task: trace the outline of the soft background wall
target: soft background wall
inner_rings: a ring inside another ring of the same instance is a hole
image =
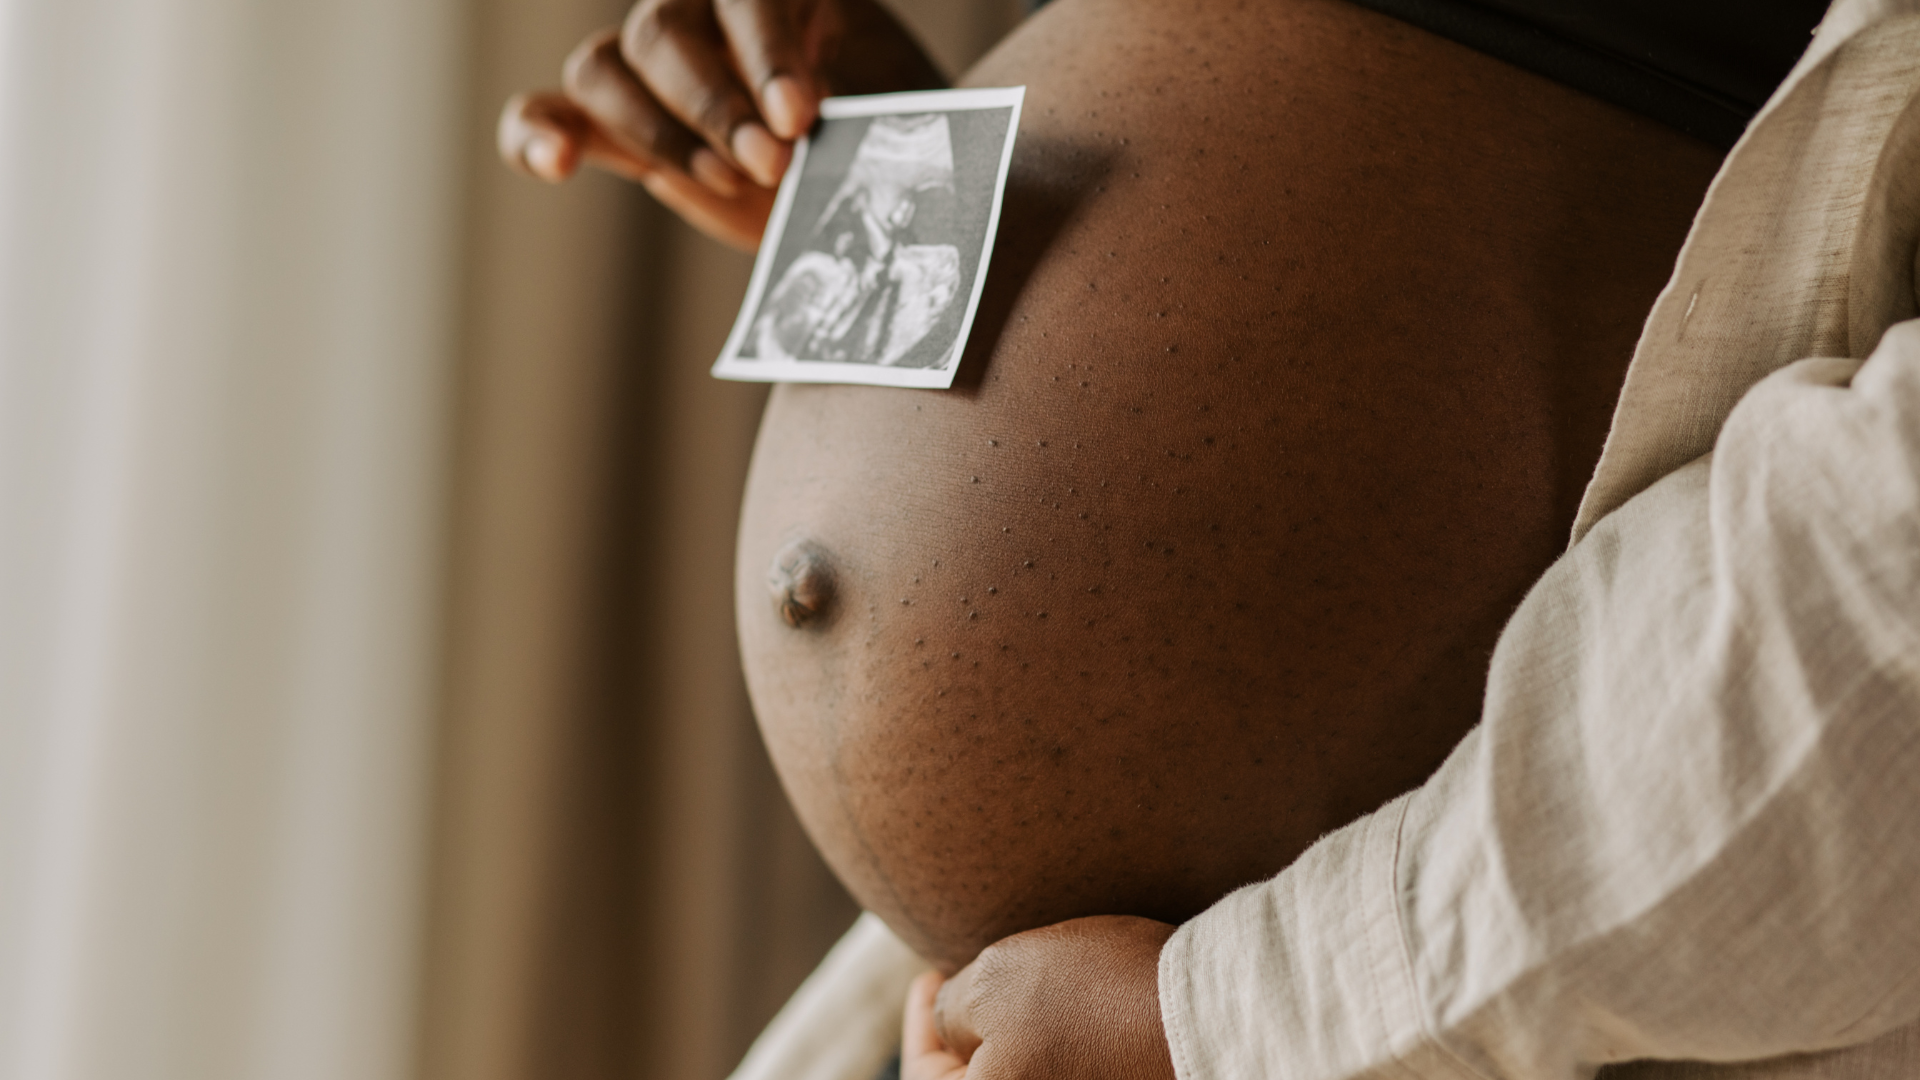
[[[465,15],[449,0],[339,0],[321,5],[220,0],[10,0],[0,8],[0,932],[0,1077],[54,1078],[395,1077],[411,1068],[426,878],[451,405],[462,160],[446,131],[461,123]]]
[[[491,157],[492,118],[508,92],[552,81],[577,38],[623,13],[606,0],[0,0],[0,1076],[24,1079],[325,1077],[718,1079],[854,913],[794,824],[751,727],[731,631],[731,533],[762,391],[704,375],[743,287],[748,262],[676,225],[633,189],[596,175],[555,190],[507,173]],[[912,0],[898,5],[952,72],[962,69],[1017,17],[1007,0]]]

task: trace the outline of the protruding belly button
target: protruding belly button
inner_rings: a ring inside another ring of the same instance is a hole
[[[834,598],[836,586],[830,555],[816,543],[804,539],[790,542],[776,554],[768,576],[769,592],[780,615],[791,627],[800,628],[824,619]]]

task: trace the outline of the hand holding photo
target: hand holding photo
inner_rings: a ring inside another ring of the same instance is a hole
[[[815,131],[800,141],[779,191],[742,308],[713,373],[719,378],[772,382],[824,382],[931,388],[951,386],[978,304],[999,217],[1025,87],[1015,87],[903,93],[826,99]]]

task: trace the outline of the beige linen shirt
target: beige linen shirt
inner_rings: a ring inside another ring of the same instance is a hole
[[[1323,840],[1278,877],[1240,890],[1179,929],[1160,957],[1161,1007],[1180,1080],[1348,1080],[1382,1077],[1651,1080],[1876,1080],[1920,1077],[1920,346],[1914,282],[1920,242],[1920,0],[1837,0],[1801,61],[1726,160],[1644,332],[1569,551],[1536,585],[1502,635],[1491,665],[1483,720],[1425,786]],[[894,1048],[904,986],[921,965],[876,919],[864,918],[757,1043],[734,1080],[868,1080]]]

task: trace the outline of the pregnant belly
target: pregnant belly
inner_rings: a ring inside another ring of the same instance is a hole
[[[740,632],[754,705],[779,773],[812,837],[858,900],[949,971],[1004,934],[1088,913],[1187,919],[1234,887],[1276,873],[1317,837],[1420,782],[1476,720],[1488,653],[1506,615],[1562,545],[1642,317],[1663,280],[1717,157],[1680,136],[1381,17],[1328,0],[1252,4],[1060,0],[1004,43],[966,81],[1030,87],[992,276],[959,383],[952,392],[781,386],[766,411],[745,500],[737,578]]]

